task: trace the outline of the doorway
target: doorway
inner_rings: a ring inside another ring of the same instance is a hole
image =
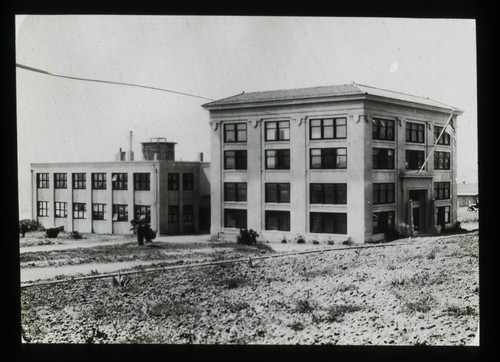
[[[427,231],[426,218],[426,202],[427,190],[418,189],[416,190],[409,190],[408,198],[411,203],[411,206],[413,229],[416,232],[423,232]]]

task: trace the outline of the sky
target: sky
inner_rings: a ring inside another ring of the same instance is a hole
[[[475,21],[468,19],[353,18],[331,17],[153,16],[67,15],[16,15],[16,63],[68,76],[137,84],[191,94],[211,99],[218,99],[244,92],[357,83],[431,98],[466,111],[458,120],[457,145],[458,163],[457,182],[477,182],[477,98]],[[168,141],[176,142],[176,160],[195,161],[199,152],[203,152],[205,161],[210,161],[209,113],[200,106],[209,100],[156,90],[60,78],[16,68],[19,208],[20,218],[30,218],[30,163],[113,161],[118,149],[128,150],[129,131],[133,131],[133,149],[136,159],[141,159],[140,142],[149,141],[151,137],[166,137]]]

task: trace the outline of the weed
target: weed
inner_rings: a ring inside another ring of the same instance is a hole
[[[315,245],[316,245],[320,244],[318,240],[314,240],[311,242]]]
[[[296,302],[296,310],[300,313],[309,313],[313,311],[314,309],[313,305],[310,303],[308,299],[301,299]]]
[[[404,305],[404,310],[409,313],[413,313],[418,312],[425,313],[431,310],[431,306],[432,307],[434,303],[434,299],[432,296],[428,295],[415,300],[416,301],[407,301]]]
[[[431,250],[427,256],[428,261],[429,260],[431,260],[435,259],[435,254],[436,254],[434,249],[432,250]]]
[[[333,240],[329,238],[327,242],[328,245],[334,245],[334,241]]]
[[[69,233],[70,237],[73,239],[83,239],[82,233],[81,235],[78,231],[73,231]]]
[[[300,322],[296,321],[288,325],[293,331],[301,331],[306,327]]]
[[[349,246],[354,244],[353,239],[351,237],[347,237],[349,238],[341,243],[344,245],[345,245]]]
[[[97,269],[95,270],[90,270],[90,275],[99,275],[100,274],[98,270]]]
[[[327,311],[327,316],[326,320],[330,322],[338,322],[342,321],[344,315],[348,313],[352,313],[361,310],[362,308],[361,306],[353,305],[334,305],[330,307],[329,307]]]
[[[121,289],[122,289],[128,285],[130,285],[129,284],[131,280],[129,276],[125,275],[121,275],[120,271],[117,276],[113,276],[112,281],[114,287],[118,287]]]
[[[462,316],[472,316],[477,314],[477,312],[472,306],[461,307],[453,305],[446,308],[445,308],[444,312],[448,314],[449,315],[457,317]]]

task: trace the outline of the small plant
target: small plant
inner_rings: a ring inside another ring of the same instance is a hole
[[[131,280],[129,276],[125,275],[121,275],[119,272],[117,276],[113,276],[113,286],[121,288],[121,289],[125,287],[129,284]]]
[[[314,309],[313,305],[310,303],[308,299],[301,299],[296,302],[296,310],[300,313],[309,313],[313,311]]]
[[[416,301],[407,301],[404,306],[405,311],[409,313],[419,312],[421,313],[425,313],[431,310],[434,300],[431,296],[427,295],[415,300]]]
[[[330,237],[327,242],[328,245],[334,245],[334,242]]]
[[[302,235],[298,235],[296,239],[295,237],[295,242],[298,244],[305,244],[306,242],[303,236]]]
[[[315,238],[312,242],[312,244],[317,245],[321,243],[317,240]]]
[[[354,305],[334,305],[329,308],[328,307],[327,316],[327,320],[331,322],[338,322],[342,321],[344,315],[348,313],[352,313],[358,311],[362,309],[360,306]]]
[[[469,306],[463,307],[453,306],[449,306],[443,311],[449,315],[456,316],[469,316],[476,315],[477,313],[475,309],[473,307]]]
[[[301,331],[306,327],[300,322],[296,321],[288,325],[293,331]]]
[[[239,244],[250,245],[254,245],[257,243],[257,239],[259,235],[257,232],[252,229],[249,230],[245,229],[240,229],[240,233],[237,237],[237,243]]]
[[[435,254],[436,254],[434,249],[432,250],[431,250],[427,256],[427,259],[432,260],[436,259],[435,258]]]
[[[341,283],[337,288],[336,290],[339,292],[344,292],[349,291],[355,289],[357,289],[355,285],[353,284],[347,284]]]
[[[348,245],[349,246],[354,244],[353,239],[351,237],[347,237],[349,238],[341,243],[344,245]]]
[[[70,237],[73,239],[83,239],[82,233],[81,235],[78,231],[73,231],[69,233]]]
[[[98,270],[97,269],[95,270],[90,270],[90,274],[91,276],[94,275],[98,275],[100,274]]]
[[[286,237],[287,236],[283,236],[283,238],[281,242],[282,243],[287,243],[288,241]]]

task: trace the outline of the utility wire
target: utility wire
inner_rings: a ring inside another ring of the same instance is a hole
[[[130,83],[101,80],[85,78],[75,77],[62,75],[50,72],[40,69],[27,66],[22,64],[16,63],[16,67],[18,67],[26,70],[40,73],[56,77],[77,80],[93,82],[111,84],[121,85],[135,87],[143,88],[167,92],[182,95],[203,99],[214,101],[214,99],[209,98],[188,93],[171,90],[160,88]]]
[[[24,69],[30,71],[48,75],[61,78],[84,81],[101,83],[121,85],[148,89],[162,91],[182,95],[203,99],[211,101],[215,101],[215,99],[210,98],[192,94],[183,92],[154,87],[141,85],[130,83],[119,82],[85,78],[62,75],[50,72],[40,69],[28,66],[16,62],[16,67]],[[261,111],[267,114],[277,116],[281,116],[281,114],[271,112],[262,110]],[[288,118],[296,120],[293,116]]]

